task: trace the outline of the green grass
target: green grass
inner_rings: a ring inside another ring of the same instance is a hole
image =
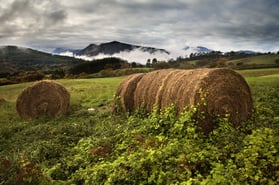
[[[58,81],[66,87],[70,93],[72,97],[72,100],[73,104],[80,104],[82,107],[87,108],[95,108],[108,106],[109,104],[112,100],[116,91],[116,90],[120,83],[123,78],[124,77],[115,77],[111,78],[102,78],[86,79],[64,80]]]
[[[239,73],[246,77],[253,77],[264,76],[275,75],[275,76],[279,74],[279,68],[267,68],[263,69],[254,69],[242,70],[238,70]]]
[[[71,100],[74,105],[80,103],[86,107],[98,106],[100,104],[104,101],[103,103],[107,103],[107,101],[111,101],[115,92],[121,81],[125,77],[115,77],[111,78],[104,78],[82,79],[68,79],[56,80],[60,83],[70,92],[71,96]],[[25,88],[31,85],[33,83],[24,83],[20,84],[10,85],[4,86],[0,86],[0,97],[10,102],[15,103],[17,97],[21,92]]]
[[[113,98],[118,86],[125,77],[82,79],[68,79],[58,80],[71,94],[71,108],[68,114],[54,119],[43,117],[29,121],[21,121],[15,110],[15,102],[18,95],[24,88],[33,83],[0,86],[0,99],[5,99],[0,102],[0,174],[1,184],[89,184],[93,182],[97,184],[178,184],[183,182],[189,184],[257,184],[278,183],[279,174],[278,170],[279,132],[279,69],[274,69],[248,70],[237,71],[245,77],[252,90],[255,110],[252,119],[246,123],[244,128],[233,128],[225,119],[219,120],[220,127],[213,132],[209,137],[205,137],[202,133],[196,132],[195,122],[191,118],[191,112],[186,112],[180,119],[174,115],[171,108],[160,114],[154,112],[149,115],[143,114],[140,110],[130,115],[123,114],[115,115],[110,111]],[[87,108],[95,108],[96,112],[89,112]]]
[[[252,76],[246,77],[247,82],[251,85],[250,86],[256,85],[260,85],[271,86],[279,87],[279,74],[271,74],[273,75],[268,75],[258,76],[256,77]]]
[[[10,85],[4,86],[0,86],[0,98],[2,98],[6,100],[11,102],[15,102],[17,97],[25,87],[30,85],[32,83],[23,83],[21,84]]]

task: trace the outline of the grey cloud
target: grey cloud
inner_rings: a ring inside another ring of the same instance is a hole
[[[190,6],[190,9],[192,9],[190,17],[193,17],[193,21],[189,22],[192,27],[185,30],[195,33],[192,35],[203,37],[209,33],[217,38],[229,39],[237,41],[238,40],[244,40],[258,42],[269,41],[278,42],[279,36],[279,22],[275,19],[279,17],[279,10],[278,1],[259,1],[261,0],[250,1],[246,0],[242,1],[205,1],[200,0]]]
[[[118,40],[135,44],[150,45],[156,47],[166,47],[171,44],[181,47],[188,41],[206,46],[213,49],[222,50],[226,42],[228,48],[239,48],[241,43],[245,47],[253,47],[261,49],[261,44],[263,49],[271,45],[278,48],[279,40],[279,23],[277,20],[279,16],[279,0],[226,0],[222,1],[218,0],[147,0],[84,0],[80,1],[68,0],[15,0],[6,7],[0,7],[0,21],[1,25],[0,29],[1,41],[3,37],[12,38],[16,41],[20,37],[22,42],[34,45],[57,46],[74,47],[72,48],[84,47],[88,44],[94,42],[104,42],[114,40]],[[31,33],[29,28],[34,29]]]
[[[47,12],[45,13],[45,17],[48,19],[44,19],[45,23],[44,21],[44,28],[48,29],[48,26],[52,26],[57,24],[64,23],[62,22],[66,19],[67,15],[65,11],[63,10],[54,10],[56,11]]]
[[[15,1],[11,3],[10,7],[5,8],[5,6],[3,9],[0,14],[0,21],[1,23],[5,23],[11,20],[16,17],[21,15],[24,9],[25,10],[29,5],[29,1],[23,0],[21,1]]]
[[[1,25],[0,32],[6,35],[10,35],[11,37],[18,36],[24,37],[24,35],[28,36],[28,35],[43,31],[49,29],[49,27],[61,22],[66,18],[66,14],[63,9],[58,6],[60,5],[55,3],[55,1],[26,0],[25,0],[15,0],[11,3],[6,3],[7,7],[4,7],[0,14],[0,21]]]

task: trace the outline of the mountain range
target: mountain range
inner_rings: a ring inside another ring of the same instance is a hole
[[[186,46],[179,51],[177,55],[165,49],[156,48],[152,47],[147,47],[124,43],[117,41],[108,42],[99,44],[90,44],[86,47],[82,49],[78,49],[62,48],[63,47],[55,48],[52,52],[52,54],[59,55],[68,56],[85,59],[86,60],[98,59],[106,57],[118,57],[129,60],[127,62],[137,61],[140,63],[145,64],[148,59],[155,58],[161,60],[168,60],[174,58],[188,56],[192,53],[208,53],[214,51],[214,50],[207,48],[203,46]],[[234,53],[243,54],[255,54],[260,53],[250,50],[239,50]],[[144,59],[143,63],[138,60],[140,55]]]
[[[175,54],[165,49],[151,47],[147,47],[130,44],[124,43],[117,41],[113,41],[99,44],[91,44],[83,49],[57,48],[51,53],[59,55],[69,56],[86,60],[98,59],[102,58],[111,57],[116,57],[121,58],[130,62],[135,62],[143,64],[146,64],[146,62],[149,58],[151,60],[155,58],[159,61],[167,61],[173,58],[176,58],[180,56],[188,56],[192,53],[204,53],[214,51],[202,46],[192,47],[194,46],[187,46],[181,49],[180,54]]]
[[[95,56],[99,55],[101,53],[105,55],[113,55],[117,53],[126,52],[131,52],[138,49],[139,50],[140,50],[143,52],[147,52],[151,54],[158,52],[164,53],[169,55],[170,53],[164,49],[159,49],[151,47],[144,47],[136,45],[126,44],[128,43],[123,43],[116,41],[111,41],[113,42],[104,43],[98,44],[100,45],[92,44],[91,44],[85,48],[79,51],[81,52],[77,53],[80,55]]]
[[[148,60],[150,61],[156,58],[158,62],[159,61],[168,61],[171,59],[175,59],[180,56],[184,57],[188,56],[192,53],[206,53],[215,51],[202,46],[186,46],[179,51],[175,54],[165,49],[135,45],[121,42],[117,41],[108,42],[97,44],[90,44],[86,47],[82,49],[62,48],[58,48],[54,49],[51,53],[42,52],[37,50],[23,47],[13,46],[0,46],[0,74],[12,74],[18,71],[33,70],[48,71],[52,70],[56,68],[61,68],[65,69],[69,68],[86,60],[101,59],[111,57],[120,58],[130,63],[136,62],[145,65]],[[255,54],[256,52],[248,50],[244,50],[240,51],[236,51],[236,53]]]

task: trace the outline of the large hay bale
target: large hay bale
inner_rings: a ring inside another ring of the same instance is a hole
[[[162,97],[161,97],[160,93],[164,87],[164,83],[174,70],[172,69],[167,69],[165,70],[159,70],[153,71],[144,75],[138,83],[134,93],[134,100],[135,108],[143,107],[149,112],[153,109],[154,105],[160,106],[159,102]]]
[[[134,74],[130,75],[125,79],[120,84],[116,94],[116,100],[114,108],[114,112],[122,111],[129,112],[133,110],[134,110],[134,92],[136,88],[138,81],[145,75],[142,73],[136,73],[138,74]]]
[[[32,86],[25,88],[18,97],[16,103],[16,108],[19,115],[22,119],[27,120],[31,119],[36,118],[41,115],[46,115],[52,117],[56,117],[59,115],[65,114],[68,110],[70,103],[70,95],[68,91],[60,84],[56,82],[48,80],[45,80],[34,83]]]
[[[7,102],[4,98],[0,98],[0,105],[4,105],[3,104],[7,103]]]
[[[133,110],[140,107],[144,107],[149,113],[155,105],[160,109],[164,109],[172,104],[174,104],[178,113],[184,111],[185,107],[189,107],[192,105],[197,107],[196,117],[199,121],[199,123],[205,132],[212,130],[213,126],[212,122],[214,118],[228,114],[230,115],[230,121],[238,126],[240,122],[249,118],[252,112],[252,99],[250,89],[244,78],[233,70],[221,68],[217,69],[207,69],[185,70],[168,69],[166,70],[159,70],[148,73],[141,77],[136,86],[134,92],[129,95],[124,95],[130,98],[133,98],[134,106],[133,108],[129,107],[129,111]],[[205,119],[201,119],[201,117],[205,117]]]

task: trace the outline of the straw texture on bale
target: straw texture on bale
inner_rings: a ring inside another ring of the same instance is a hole
[[[130,97],[135,95],[133,94],[139,81],[144,75],[143,73],[137,73],[139,74],[134,74],[130,75],[125,79],[122,81],[118,89],[116,94],[117,96],[117,101],[114,107],[114,112],[121,111],[129,112],[133,110],[134,110],[134,103],[133,98]]]
[[[0,98],[0,105],[5,104],[7,102],[4,98]]]
[[[60,84],[56,82],[48,80],[45,80],[34,83],[32,86],[25,88],[18,97],[16,103],[16,108],[19,115],[23,120],[27,120],[31,119],[36,118],[41,115],[46,115],[52,117],[56,117],[60,115],[65,114],[68,110],[70,103],[70,95],[68,91]]]
[[[192,105],[197,107],[197,111],[196,115],[200,125],[206,132],[212,130],[213,126],[212,122],[214,118],[228,114],[230,115],[230,121],[238,126],[241,121],[246,120],[250,117],[252,110],[252,99],[250,89],[244,78],[241,75],[230,69],[220,68],[216,69],[177,70],[175,69],[159,70],[141,75],[141,77],[133,86],[133,91],[126,91],[128,85],[129,87],[129,80],[125,79],[125,88],[122,83],[118,89],[122,89],[121,93],[117,92],[117,95],[121,97],[125,94],[123,106],[128,105],[129,103],[129,108],[122,108],[126,111],[130,111],[143,106],[149,113],[152,110],[155,104],[160,110],[166,108],[172,104],[174,104],[178,113],[184,111],[185,107],[189,107]],[[204,119],[200,119],[201,115],[203,115]]]

